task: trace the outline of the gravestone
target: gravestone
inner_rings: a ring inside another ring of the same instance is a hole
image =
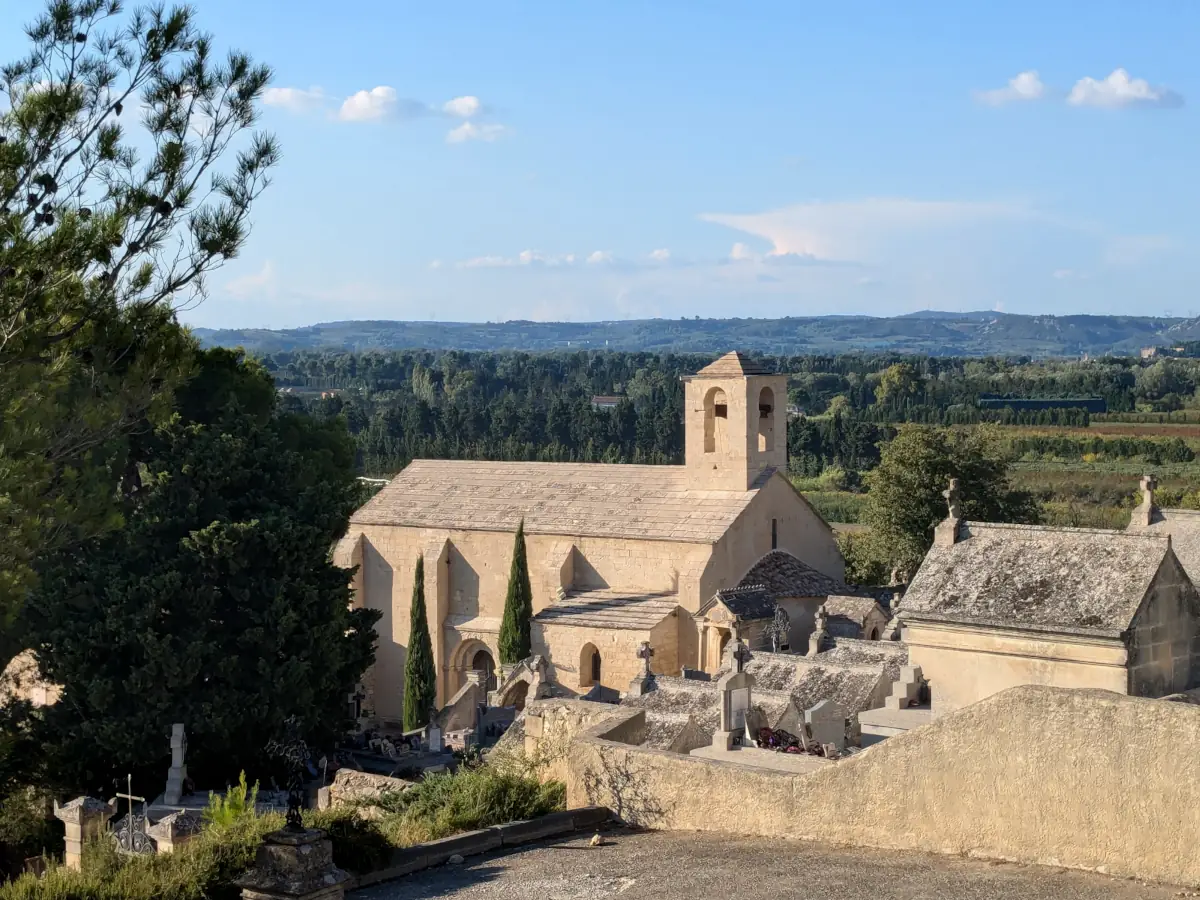
[[[717,690],[720,701],[720,715],[718,727],[714,734],[712,744],[715,748],[729,750],[742,745],[745,740],[747,714],[751,707],[754,676],[744,671],[744,664],[751,657],[744,643],[738,641],[730,644],[727,654],[731,669],[717,681]]]
[[[822,700],[805,712],[805,722],[814,741],[821,745],[832,745],[839,752],[846,748],[846,714],[838,704],[830,700]]]
[[[185,763],[186,741],[185,726],[181,723],[177,723],[172,726],[171,743],[172,763],[168,773],[166,787],[162,801],[167,805],[176,805],[180,803],[183,795],[184,783],[187,777],[187,772]]]
[[[149,827],[148,834],[155,842],[158,853],[171,853],[176,849],[199,835],[203,827],[202,815],[192,811],[182,810],[171,814]]]
[[[432,721],[426,730],[428,751],[434,753],[441,753],[444,749],[443,734],[441,729],[435,721]]]

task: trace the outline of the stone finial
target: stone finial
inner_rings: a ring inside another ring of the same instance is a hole
[[[942,494],[948,504],[948,516],[935,529],[934,546],[951,546],[959,540],[959,532],[962,521],[960,485],[958,478],[951,478],[947,489]]]
[[[819,653],[827,633],[828,614],[824,604],[818,608],[815,619],[815,627],[809,638],[808,656],[814,656]]]
[[[1154,493],[1158,485],[1157,479],[1153,475],[1147,474],[1140,479],[1140,487],[1142,494],[1142,500],[1139,506],[1135,508],[1131,516],[1131,524],[1145,527],[1151,525],[1156,505]]]

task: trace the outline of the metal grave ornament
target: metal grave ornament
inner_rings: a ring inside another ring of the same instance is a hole
[[[273,740],[265,747],[268,754],[283,761],[287,770],[287,787],[288,795],[285,831],[303,832],[302,811],[305,805],[304,774],[310,755],[306,742],[302,738],[298,721],[295,717],[289,717],[284,724],[285,736],[283,740]]]
[[[147,832],[147,822],[145,812],[145,798],[132,794],[132,779],[130,774],[127,778],[127,791],[123,793],[118,792],[115,797],[128,801],[127,815],[119,820],[109,833],[109,837],[119,852],[130,854],[152,854],[156,852],[156,845]],[[135,814],[134,801],[142,802],[142,814]]]

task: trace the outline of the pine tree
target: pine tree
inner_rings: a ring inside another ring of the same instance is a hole
[[[517,530],[502,622],[499,637],[500,663],[509,665],[521,662],[531,654],[531,643],[532,593],[529,576],[523,523],[522,519]]]
[[[405,671],[404,705],[403,724],[406,731],[416,730],[428,724],[430,710],[436,699],[436,676],[427,619],[424,591],[424,568],[423,557],[418,557],[415,570],[413,592],[410,614],[410,636]]]

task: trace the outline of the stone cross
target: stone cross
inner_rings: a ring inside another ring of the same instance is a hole
[[[751,657],[748,647],[740,640],[734,639],[728,646],[726,650],[726,656],[730,669],[739,673],[743,672],[745,663],[749,661]]]
[[[1158,485],[1156,478],[1152,475],[1144,475],[1139,482],[1143,497],[1141,504],[1135,509],[1131,516],[1131,523],[1145,527],[1152,524],[1155,505],[1154,492]]]
[[[648,641],[642,641],[637,651],[637,657],[642,660],[643,665],[642,672],[643,677],[651,675],[651,659],[654,655],[654,651]]]
[[[959,540],[959,533],[962,516],[959,482],[958,478],[950,478],[948,489],[942,493],[948,504],[948,517],[936,526],[934,532],[934,545],[943,547],[952,546]]]
[[[959,486],[959,479],[955,478],[951,478],[947,490],[942,493],[943,497],[947,500],[948,506],[948,518],[953,519],[961,519],[960,493]]]
[[[166,787],[163,800],[165,804],[173,806],[180,803],[183,795],[183,784],[187,777],[185,758],[187,744],[184,724],[177,723],[172,726],[171,742],[172,762],[168,774]]]

